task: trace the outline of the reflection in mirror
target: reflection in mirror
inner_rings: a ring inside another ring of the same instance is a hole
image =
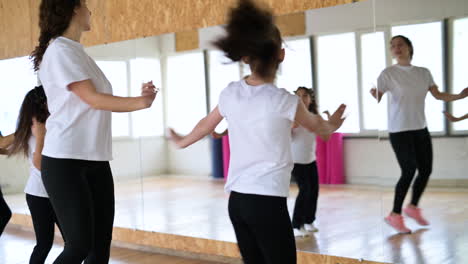
[[[377,89],[385,93],[383,99],[377,107],[375,118],[381,121],[388,116],[387,120],[378,125],[381,142],[376,147],[378,154],[374,164],[378,164],[379,182],[383,185],[382,214],[390,224],[389,228],[384,230],[384,260],[393,263],[460,263],[466,261],[462,247],[467,238],[458,234],[464,230],[463,224],[447,220],[466,218],[462,212],[448,212],[446,207],[465,207],[459,202],[468,199],[466,169],[467,146],[466,141],[466,128],[463,121],[452,123],[443,115],[444,110],[462,116],[467,112],[465,95],[461,92],[468,86],[468,80],[463,72],[463,65],[468,58],[463,37],[468,34],[468,27],[459,27],[465,22],[468,15],[468,7],[464,1],[395,1],[389,2],[376,0],[376,18],[377,32],[382,31],[384,36],[379,40],[380,46],[384,47],[386,58],[384,64],[376,65],[373,78],[379,78]],[[414,55],[410,58],[411,48],[408,41],[401,37],[393,38],[400,35],[409,39]],[[399,232],[407,232],[411,230],[411,235],[394,235]]]
[[[413,65],[428,68],[440,91],[458,94],[468,85],[465,70],[468,66],[468,10],[463,0],[446,1],[438,0],[390,1],[368,0],[340,6],[304,11],[305,30],[300,34],[284,36],[285,59],[278,69],[276,85],[292,93],[300,86],[313,88],[319,112],[332,111],[341,103],[347,104],[345,125],[328,141],[317,140],[316,162],[320,187],[315,224],[319,231],[300,233],[295,241],[300,257],[314,264],[325,256],[335,261],[342,260],[331,256],[351,258],[350,263],[357,263],[360,258],[381,263],[466,263],[464,246],[467,242],[463,201],[467,199],[467,121],[448,122],[441,112],[445,110],[459,118],[468,113],[466,99],[450,103],[441,102],[426,91],[424,112],[432,139],[434,158],[431,177],[420,204],[431,226],[422,226],[405,215],[403,219],[413,234],[401,235],[383,221],[394,209],[395,186],[401,174],[389,137],[389,103],[388,92],[378,104],[369,92],[372,88],[382,90],[378,78],[384,69],[396,63],[392,56],[390,42],[393,35],[405,35],[413,42],[414,50]],[[91,47],[86,49],[112,84],[115,96],[139,96],[142,83],[151,81],[161,89],[151,109],[131,113],[114,113],[112,126],[114,159],[112,163],[115,184],[116,214],[114,226],[119,228],[114,239],[133,244],[193,253],[238,258],[235,235],[227,209],[229,196],[223,189],[230,162],[229,135],[222,137],[216,150],[211,138],[204,139],[187,149],[179,150],[165,139],[165,130],[170,127],[185,135],[211,110],[217,106],[221,91],[230,83],[251,74],[249,66],[243,63],[232,63],[219,51],[212,47],[211,42],[222,34],[222,26],[196,30],[199,38],[191,48],[179,49],[177,33],[161,35]],[[14,131],[19,105],[25,93],[36,84],[36,76],[31,72],[27,57],[0,61],[0,72],[15,72],[0,79],[0,87],[16,87],[0,97],[0,130],[4,136]],[[0,180],[8,202],[15,213],[29,214],[22,190],[28,174],[28,166],[22,160],[7,160],[0,156]],[[300,189],[297,180],[291,186],[288,201],[289,214],[293,216]],[[219,134],[228,128],[226,119],[215,129]],[[413,170],[423,170],[418,159],[411,164]],[[220,179],[213,179],[215,168],[222,168]],[[409,201],[413,195],[411,187],[406,196]],[[416,179],[414,184],[425,185],[424,181]]]

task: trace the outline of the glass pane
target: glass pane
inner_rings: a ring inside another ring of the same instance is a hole
[[[369,90],[377,86],[377,78],[381,72],[385,69],[386,65],[385,39],[384,32],[376,32],[361,35],[361,63],[362,67],[361,78],[362,82],[361,84],[362,90],[363,124],[365,130],[377,130],[381,129],[386,130],[387,126],[387,118],[386,111],[381,111],[386,109],[386,96],[378,105],[376,100],[370,95]]]
[[[218,104],[219,96],[222,90],[231,82],[240,79],[240,68],[239,63],[232,63],[229,59],[225,57],[223,52],[213,50],[208,53],[209,58],[210,94],[210,104],[211,110],[215,108]],[[217,126],[216,131],[219,132],[223,132],[227,127],[227,122],[224,120]]]
[[[310,39],[299,39],[297,40],[286,41],[285,49],[286,53],[285,59],[279,68],[277,78],[277,87],[284,88],[290,91],[295,91],[300,86],[312,87],[312,73],[311,60]]]
[[[6,60],[0,60],[0,71],[3,75],[0,79],[0,87],[2,87],[2,94],[0,97],[0,130],[4,136],[15,132],[17,119],[22,102],[26,93],[37,85],[37,78],[32,67],[33,66],[28,57],[22,57]]]
[[[468,66],[468,17],[466,18],[458,19],[454,21],[454,31],[453,35],[454,37],[453,44],[454,42],[453,51],[453,93],[459,93],[465,87],[467,87],[468,83],[468,76],[467,72]],[[453,103],[453,114],[458,117],[464,115],[468,113],[468,104],[465,99],[461,101],[457,101]],[[468,121],[462,121],[453,124],[455,130],[468,130]]]
[[[106,76],[112,85],[113,91],[113,95],[125,97],[129,96],[128,91],[127,64],[125,61],[96,61],[97,64]],[[112,131],[113,137],[129,136],[129,113],[112,113]]]
[[[132,136],[136,137],[147,136],[161,136],[164,134],[163,115],[163,103],[161,91],[157,96],[151,108],[131,113],[132,121]],[[161,74],[160,60],[155,58],[137,58],[130,60],[131,93],[131,96],[139,96],[141,93],[141,84],[152,80],[156,87],[161,88],[162,79]]]
[[[319,98],[318,103],[320,111],[328,110],[332,112],[342,103],[347,104],[347,120],[340,129],[339,132],[352,133],[360,133],[359,122],[358,93],[356,54],[355,33],[346,33],[342,34],[323,36],[319,37],[317,42],[318,84],[318,92]]]
[[[189,133],[199,120],[206,115],[206,96],[205,87],[204,60],[202,51],[201,52],[191,53],[179,55],[169,56],[167,60],[167,87],[164,91],[167,93],[168,111],[168,126],[183,134]]]
[[[414,57],[412,61],[412,65],[428,68],[432,74],[434,80],[441,91],[445,91],[443,71],[442,29],[442,25],[441,22],[407,25],[392,27],[392,35],[403,35],[407,37],[412,41],[414,48]],[[443,102],[435,99],[432,95],[428,93],[425,110],[428,127],[431,132],[441,132],[444,130],[445,122],[442,113],[443,109]]]

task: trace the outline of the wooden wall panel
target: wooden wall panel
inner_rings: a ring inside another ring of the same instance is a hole
[[[16,1],[6,0],[1,0],[0,5],[0,22],[3,26],[0,38],[4,39],[1,42],[3,54],[0,54],[0,58],[5,57],[16,57],[28,55],[32,50],[32,36],[31,32],[32,24],[30,12],[29,1],[21,0]]]
[[[88,5],[92,12],[92,31],[83,35],[83,43],[88,46],[132,39],[174,32],[181,32],[225,23],[226,15],[230,7],[235,4],[236,0],[118,0],[88,0]],[[37,42],[38,31],[36,27],[37,21],[39,0],[0,0],[0,20],[2,24],[0,38],[0,59],[28,55]],[[302,12],[306,10],[326,7],[354,2],[356,0],[262,0],[264,4],[271,7],[276,15],[282,15]]]
[[[282,37],[293,36],[304,35],[306,32],[306,21],[305,14],[306,13],[302,12],[301,13],[297,13],[293,14],[278,16],[276,19],[276,23],[281,33]]]
[[[196,29],[188,31],[180,32],[179,32],[175,34],[176,49],[177,52],[186,51],[197,49],[199,48],[199,34],[197,29]]]
[[[82,37],[82,43],[87,46],[90,46],[107,43],[108,39],[108,29],[106,21],[107,17],[105,11],[106,11],[106,7],[109,3],[109,1],[114,2],[118,2],[114,0],[87,0],[87,5],[91,12],[91,31],[84,33]],[[37,1],[39,0],[32,0]]]
[[[32,48],[30,52],[37,46],[40,32],[39,23],[39,6],[41,1],[35,0],[29,0],[29,9],[31,21],[31,36]]]

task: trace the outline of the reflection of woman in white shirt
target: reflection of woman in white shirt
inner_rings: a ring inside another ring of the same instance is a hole
[[[428,91],[437,99],[447,102],[457,100],[468,96],[468,88],[459,94],[454,95],[439,91],[428,69],[411,65],[414,50],[411,41],[403,36],[394,36],[391,41],[391,50],[393,57],[397,60],[396,64],[385,69],[378,78],[378,89],[371,89],[371,93],[379,102],[384,93],[388,93],[389,104],[388,109],[388,125],[390,142],[395,153],[402,172],[401,176],[396,186],[394,203],[392,212],[385,218],[386,222],[396,229],[399,233],[408,233],[412,231],[405,226],[401,213],[403,202],[417,170],[419,174],[414,181],[412,198],[410,204],[403,210],[405,214],[414,219],[421,225],[428,225],[429,223],[422,215],[418,203],[425,189],[432,171],[433,158],[431,137],[428,131],[425,116],[425,99]]]
[[[36,244],[30,258],[30,263],[44,263],[53,244],[54,238],[55,224],[59,225],[41,178],[41,168],[42,152],[45,134],[45,122],[49,114],[45,94],[42,86],[38,86],[27,93],[22,104],[15,133],[14,141],[10,147],[10,155],[23,153],[28,158],[30,166],[30,173],[25,190],[27,203],[30,211],[34,229],[36,236]]]
[[[82,33],[90,30],[90,12],[87,7],[86,0],[65,1],[59,0],[41,0],[39,21],[40,31],[39,44],[33,52],[34,65],[46,93],[50,115],[46,124],[47,131],[42,155],[42,178],[50,200],[62,228],[66,241],[64,249],[54,263],[78,264],[86,259],[86,263],[107,263],[109,259],[114,216],[114,190],[112,173],[109,164],[112,154],[111,112],[129,112],[150,107],[155,98],[154,85],[150,82],[143,86],[142,96],[129,98],[113,96],[111,84],[93,60],[86,53],[80,41]]]
[[[296,199],[292,220],[295,236],[306,236],[308,232],[315,232],[319,230],[313,224],[316,218],[316,214],[319,191],[319,181],[316,160],[316,135],[308,131],[303,127],[295,125],[292,130],[292,140],[291,149],[294,166],[292,172],[299,189],[299,193]],[[294,92],[299,97],[310,112],[317,115],[318,111],[314,91],[305,87],[300,87]]]

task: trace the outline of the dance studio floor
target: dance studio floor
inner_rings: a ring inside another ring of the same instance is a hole
[[[419,227],[414,221],[408,220],[407,225],[415,231],[410,235],[398,235],[383,222],[383,218],[391,208],[394,191],[390,188],[345,185],[343,186],[321,186],[316,226],[321,230],[309,237],[297,239],[298,250],[330,255],[392,263],[419,264],[457,264],[468,263],[468,189],[427,189],[421,205],[427,218],[432,222],[428,228]],[[223,190],[223,182],[204,178],[176,176],[161,176],[139,180],[116,183],[116,211],[115,226],[216,240],[236,242],[227,212],[228,197]],[[15,213],[28,213],[23,195],[10,195],[5,197]],[[293,185],[288,203],[290,211],[293,209],[297,188]]]
[[[33,249],[35,244],[34,234],[28,231],[24,231],[16,229],[7,229],[0,239],[0,263],[5,264],[23,264],[29,262],[30,253]],[[111,247],[111,255],[110,264],[152,264],[156,263],[165,264],[216,264],[213,262],[209,262],[200,260],[188,259],[179,257],[150,253],[134,250],[116,247]],[[45,263],[51,263],[59,255],[63,248],[63,242],[56,242],[53,247]]]

